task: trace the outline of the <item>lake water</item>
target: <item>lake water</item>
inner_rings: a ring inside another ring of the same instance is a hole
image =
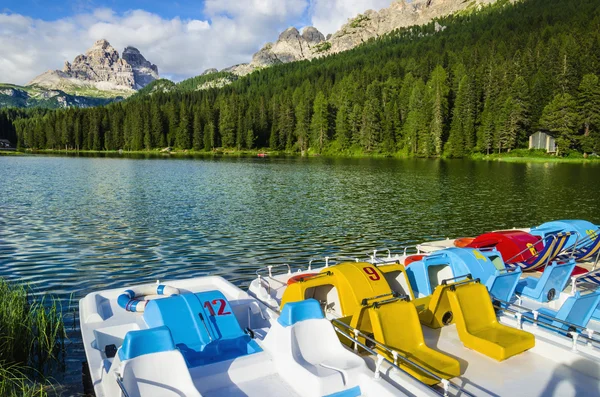
[[[80,369],[84,356],[76,316],[77,301],[90,291],[127,286],[136,283],[214,274],[223,276],[244,288],[251,281],[257,268],[270,264],[306,265],[310,257],[339,254],[364,256],[368,249],[387,247],[396,248],[443,237],[475,235],[488,230],[533,225],[560,218],[583,218],[600,224],[600,165],[591,164],[556,164],[426,160],[290,158],[133,159],[118,158],[0,157],[0,277],[27,282],[38,293],[51,292],[59,297],[73,324],[69,324],[68,371],[61,379],[72,393],[80,392]]]

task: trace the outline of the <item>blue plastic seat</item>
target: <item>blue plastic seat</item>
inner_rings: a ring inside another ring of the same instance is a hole
[[[182,353],[189,367],[193,367],[231,359],[263,350],[241,329],[228,301],[220,291],[209,291],[195,294],[191,293],[150,301],[145,309],[144,319],[150,328],[167,326],[170,331],[175,345]]]
[[[493,297],[509,303],[512,299],[518,284],[522,272],[520,268],[518,268],[511,272],[496,270],[494,276],[490,278],[486,286]]]
[[[574,260],[569,261],[561,264],[554,262],[545,268],[543,273],[540,278],[528,277],[522,280],[517,284],[516,293],[540,302],[547,302],[556,299],[566,286],[568,282],[576,264]]]
[[[293,302],[289,302],[284,305],[279,318],[278,321],[283,327],[288,327],[297,323],[298,322],[311,319],[321,319],[325,318],[320,305],[318,301],[314,299],[307,299],[303,301]]]
[[[561,320],[585,328],[592,317],[600,301],[600,293],[598,292],[582,295],[578,292],[573,296],[568,298],[557,312],[546,308],[539,309],[538,312],[543,315],[538,317],[541,326],[547,324],[561,329],[565,331],[569,331],[569,326],[554,320]],[[532,313],[527,313],[524,318],[533,318]]]
[[[129,331],[126,335],[123,343],[119,352],[119,357],[121,361],[129,360],[143,355],[167,351],[175,350],[175,346],[170,331],[168,327],[162,326],[143,330]]]

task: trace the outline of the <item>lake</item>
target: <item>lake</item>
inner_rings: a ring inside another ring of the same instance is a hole
[[[0,277],[26,282],[38,293],[55,293],[62,301],[64,311],[69,313],[68,372],[62,380],[73,393],[80,392],[81,362],[85,357],[78,330],[77,301],[93,290],[123,287],[137,283],[214,274],[221,275],[244,288],[253,278],[257,268],[271,264],[306,265],[310,258],[336,254],[364,256],[372,248],[399,248],[426,240],[473,235],[494,229],[530,226],[561,218],[581,218],[600,224],[600,164],[511,163],[459,160],[336,159],[316,158],[263,158],[145,159],[30,156],[26,157],[0,157]]]

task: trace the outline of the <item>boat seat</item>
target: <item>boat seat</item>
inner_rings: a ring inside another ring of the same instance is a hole
[[[343,347],[332,325],[324,316],[318,301],[311,298],[303,301],[286,303],[277,322],[271,328],[264,342],[266,350],[271,353],[282,377],[300,394],[314,396],[342,395],[355,396],[361,395],[359,384],[361,378],[368,371],[366,364],[362,358]]]
[[[127,392],[130,397],[154,396],[167,397],[201,397],[201,395],[195,387],[187,366],[186,361],[181,353],[177,349],[173,350],[141,355],[129,360],[123,362],[121,369],[121,375],[123,380],[123,384]]]
[[[585,328],[593,315],[600,302],[600,292],[595,292],[584,295],[577,291],[575,295],[567,299],[562,305],[560,309],[556,311],[546,308],[541,308],[537,311],[545,316],[538,316],[538,320],[542,326],[546,324],[568,331],[570,326],[553,320],[554,319],[565,321]],[[533,318],[533,313],[527,313],[523,316],[530,319]]]
[[[366,310],[373,333],[374,339],[392,349],[398,351],[399,355],[404,357],[442,378],[449,379],[460,375],[460,364],[456,359],[432,349],[425,344],[423,333],[417,312],[413,303],[405,301],[397,301]],[[398,359],[399,367],[425,384],[432,385],[439,383],[437,379]],[[393,356],[386,351],[378,351],[392,361],[394,361]],[[362,329],[360,325],[356,327]]]
[[[144,311],[144,320],[150,328],[165,326],[169,328],[176,346],[182,353],[189,367],[193,367],[226,360],[261,351],[260,347],[246,334],[242,330],[229,303],[223,294],[218,291],[208,291],[194,294],[190,293],[149,301]]]
[[[493,297],[509,303],[512,299],[519,282],[520,277],[522,273],[521,269],[517,268],[516,270],[511,272],[503,271],[504,272],[497,271],[495,276],[491,278],[488,285],[486,286]]]
[[[502,361],[510,357],[521,353],[535,346],[535,338],[531,333],[500,324],[497,319],[489,294],[485,286],[477,282],[445,287],[448,297],[459,336],[464,345],[498,361]]]
[[[540,278],[530,277],[526,277],[517,284],[516,293],[540,302],[547,302],[556,299],[564,289],[570,278],[570,276],[575,266],[575,261],[571,260],[565,263],[560,263],[554,262],[550,265],[545,267],[544,271]]]

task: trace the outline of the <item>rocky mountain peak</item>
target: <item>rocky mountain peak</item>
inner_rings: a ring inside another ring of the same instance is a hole
[[[142,88],[159,77],[157,66],[148,62],[136,47],[126,47],[122,59],[117,51],[106,39],[97,40],[84,54],[77,55],[71,64],[66,60],[62,71],[55,70],[46,72],[32,80],[28,85],[36,85],[50,89],[59,89],[67,91],[74,88],[91,86],[102,91],[121,91],[136,90]]]
[[[303,30],[302,35],[303,39],[309,43],[313,44],[317,44],[323,41],[325,41],[325,37],[320,31],[315,28],[311,26],[307,27]]]
[[[277,41],[281,41],[296,40],[299,38],[300,34],[296,27],[290,27],[281,33]]]
[[[389,0],[391,5],[378,11],[368,10],[351,19],[336,32],[325,37],[315,27],[306,27],[301,35],[295,27],[290,27],[280,34],[278,40],[274,43],[268,43],[256,53],[249,64],[241,64],[223,70],[239,75],[245,75],[257,69],[266,67],[276,64],[311,59],[351,49],[373,38],[379,37],[400,28],[426,24],[438,18],[468,9],[475,11],[486,5],[494,3],[498,0]],[[442,32],[445,28],[438,23],[435,27],[436,33]],[[518,0],[508,0],[514,2]]]

